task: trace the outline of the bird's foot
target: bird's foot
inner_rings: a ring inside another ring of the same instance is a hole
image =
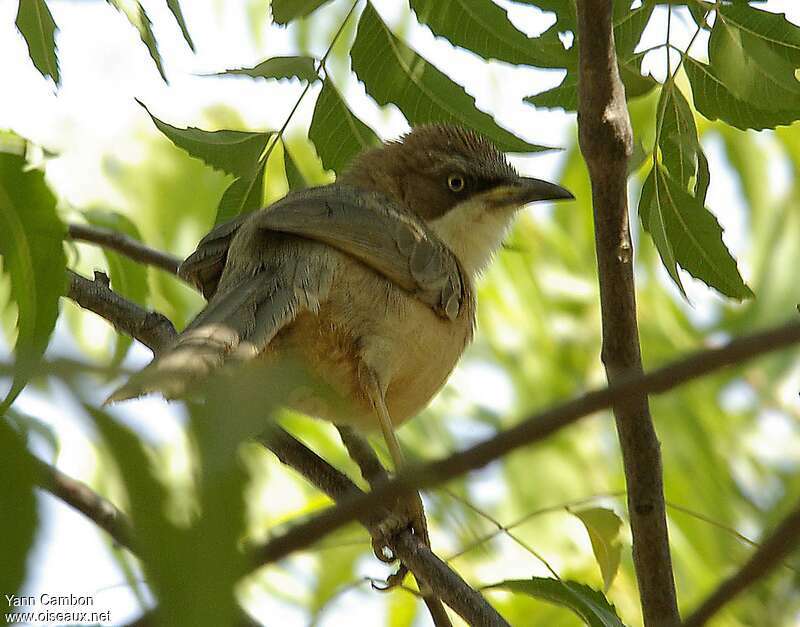
[[[410,530],[421,539],[426,546],[431,546],[423,504],[419,493],[415,492],[412,496],[400,498],[389,515],[371,531],[373,550],[377,558],[386,563],[392,563],[398,559],[391,547],[396,536],[403,531]],[[388,590],[401,584],[409,570],[402,563],[397,571],[387,579],[386,586],[382,587],[372,584],[375,589]]]

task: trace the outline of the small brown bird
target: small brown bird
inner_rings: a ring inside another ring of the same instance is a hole
[[[501,153],[486,137],[448,124],[417,127],[400,139],[361,154],[335,184],[290,193],[278,202],[213,229],[178,271],[201,289],[209,303],[172,346],[109,398],[113,402],[155,391],[176,398],[231,360],[293,358],[347,401],[347,411],[319,401],[310,390],[297,392],[289,401],[293,408],[320,418],[365,429],[381,428],[397,466],[403,459],[393,429],[423,409],[448,378],[473,335],[475,319],[474,282],[500,246],[518,208],[533,201],[573,198],[567,190],[548,182],[519,176]]]

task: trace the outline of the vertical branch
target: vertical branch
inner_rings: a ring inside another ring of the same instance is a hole
[[[603,332],[602,358],[609,382],[613,383],[622,377],[641,375],[642,369],[636,313],[632,247],[628,222],[627,191],[627,163],[632,147],[632,134],[623,85],[619,76],[613,36],[611,0],[578,0],[579,84],[579,143],[589,170],[592,188]],[[649,627],[674,626],[680,622],[677,606],[667,531],[660,450],[646,394],[634,392],[613,406],[623,458],[633,541],[633,553],[645,625]]]

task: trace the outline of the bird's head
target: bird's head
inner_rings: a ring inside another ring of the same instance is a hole
[[[502,153],[486,138],[472,131],[451,125],[436,124],[417,127],[399,139],[361,154],[339,180],[361,187],[386,193],[423,219],[455,254],[466,271],[474,276],[482,271],[501,244],[517,210],[530,202],[573,198],[572,194],[560,186],[542,180],[520,176]]]

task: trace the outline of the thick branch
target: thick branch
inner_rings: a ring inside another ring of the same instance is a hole
[[[761,544],[744,566],[732,576],[722,582],[719,586],[684,623],[684,627],[699,627],[704,624],[720,609],[751,585],[772,571],[789,554],[800,544],[800,503]]]
[[[645,375],[624,375],[609,387],[592,391],[582,396],[529,417],[517,425],[481,443],[442,459],[411,468],[398,474],[394,479],[375,487],[370,494],[349,497],[330,509],[294,527],[257,550],[254,559],[260,563],[272,562],[314,543],[324,536],[380,507],[416,490],[437,485],[484,466],[516,449],[539,441],[591,414],[640,395],[662,393],[727,366],[740,363],[757,356],[800,342],[800,323],[793,323],[731,341],[722,347],[701,351]]]
[[[148,311],[116,294],[109,287],[107,278],[102,273],[95,273],[95,280],[89,280],[73,272],[68,269],[69,286],[66,296],[84,308],[94,312],[113,324],[116,329],[143,343],[156,354],[171,343],[177,334],[170,320],[160,313]]]
[[[68,228],[68,235],[73,240],[94,243],[106,248],[112,249],[138,262],[158,267],[172,274],[176,274],[181,260],[174,256],[151,248],[132,238],[113,230],[78,224],[70,224]]]
[[[579,141],[591,178],[603,330],[602,357],[609,382],[613,384],[621,377],[640,374],[642,369],[636,312],[632,246],[628,222],[627,189],[627,166],[632,147],[632,134],[623,85],[619,77],[612,25],[612,0],[579,0],[577,4],[579,60]],[[673,626],[680,622],[668,538],[660,449],[646,394],[639,392],[618,400],[613,407],[624,464],[633,544],[633,554],[645,625],[649,627]]]

